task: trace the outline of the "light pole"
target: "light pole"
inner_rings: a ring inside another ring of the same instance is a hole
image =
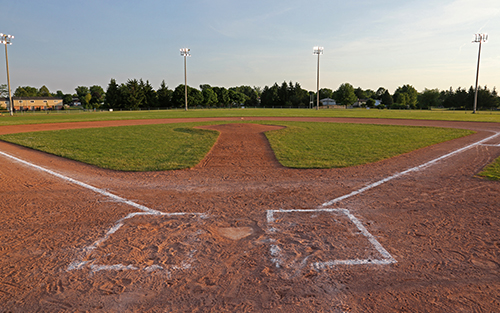
[[[12,45],[11,41],[14,37],[14,36],[1,33],[0,34],[0,42],[1,44],[5,44],[6,66],[7,76],[8,89],[9,107],[11,117],[13,114],[13,105],[11,97],[11,91],[10,80],[9,69],[8,60],[7,45]]]
[[[324,47],[315,46],[313,49],[313,54],[317,54],[318,55],[317,64],[317,103],[316,110],[319,110],[319,65],[320,55],[323,54]]]
[[[479,43],[479,48],[477,66],[476,78],[475,91],[474,103],[473,114],[475,114],[476,113],[477,105],[478,83],[479,71],[480,62],[481,46],[482,42],[486,42],[488,39],[488,35],[486,34],[475,34],[475,39],[472,43]]]
[[[186,64],[186,60],[187,56],[191,56],[190,53],[190,49],[188,48],[182,48],[181,50],[180,48],[180,53],[184,58],[184,67],[185,85],[185,108],[186,112],[188,110],[187,91],[187,81]]]

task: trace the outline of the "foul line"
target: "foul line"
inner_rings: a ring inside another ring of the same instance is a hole
[[[126,217],[120,219],[111,227],[103,237],[99,239],[89,246],[83,248],[83,255],[81,255],[80,259],[73,262],[68,266],[67,271],[69,271],[82,268],[91,261],[82,261],[86,258],[100,245],[107,240],[110,236],[116,232],[124,225],[124,221],[133,217],[143,215],[166,216],[177,216],[192,215],[204,217],[207,215],[203,213],[186,213],[182,212],[176,213],[167,213],[158,211],[118,196],[106,191],[63,175],[53,171],[18,158],[4,152],[0,151],[0,154],[17,162],[49,174],[74,184],[85,188],[107,197],[111,198],[117,202],[132,206],[133,207],[142,211],[140,212],[129,213]],[[98,270],[109,269],[114,269],[118,268],[123,269],[136,269],[132,267],[124,267],[121,265],[104,266],[98,266]]]
[[[494,135],[491,136],[469,145],[442,156],[418,166],[408,169],[376,182],[360,189],[322,204],[321,207],[326,207],[351,197],[362,193],[385,183],[389,181],[407,174],[411,172],[416,172],[427,167],[432,165],[444,159],[467,150],[475,146],[479,145],[500,135],[497,131]]]
[[[52,175],[74,184],[75,184],[100,194],[111,198],[118,202],[126,204],[153,215],[161,215],[162,212],[155,210],[151,209],[147,207],[134,202],[123,198],[108,192],[102,189],[97,188],[87,184],[63,175],[40,166],[36,165],[13,156],[6,153],[0,151],[0,155],[2,155],[6,157],[21,163]]]

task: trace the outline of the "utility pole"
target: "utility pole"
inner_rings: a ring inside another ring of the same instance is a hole
[[[187,56],[191,56],[190,53],[190,49],[188,48],[183,48],[181,49],[180,50],[181,56],[185,57],[184,58],[184,69],[185,87],[185,111],[189,110],[188,109],[187,92],[187,77],[186,64],[186,60]]]
[[[7,45],[12,45],[11,41],[14,37],[14,36],[1,33],[0,34],[0,42],[1,44],[5,44],[6,66],[7,75],[8,89],[9,107],[10,115],[13,116],[13,105],[11,95],[10,77],[9,72],[8,58]]]
[[[320,55],[323,54],[324,47],[315,46],[313,49],[313,54],[317,54],[318,55],[317,64],[317,101],[316,110],[319,110],[319,71],[319,67]]]
[[[479,48],[477,66],[476,78],[475,91],[473,114],[477,113],[476,112],[477,106],[478,84],[479,72],[480,62],[481,46],[482,42],[486,42],[488,39],[488,35],[486,34],[475,34],[475,39],[472,43],[479,43]]]

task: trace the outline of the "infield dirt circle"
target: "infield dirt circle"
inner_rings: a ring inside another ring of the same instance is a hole
[[[217,142],[203,161],[192,169],[162,172],[131,173],[104,170],[0,141],[0,205],[2,216],[0,224],[0,312],[500,312],[500,184],[474,176],[500,154],[500,124],[430,121],[317,118],[288,118],[284,120],[455,127],[475,130],[475,134],[415,151],[376,163],[349,168],[304,170],[283,168],[276,159],[263,133],[280,126],[259,125],[258,120],[281,120],[277,118],[255,118],[253,123],[205,126],[221,132]],[[185,120],[175,119],[46,124],[0,127],[0,134],[41,130],[214,120],[223,122],[234,118]]]

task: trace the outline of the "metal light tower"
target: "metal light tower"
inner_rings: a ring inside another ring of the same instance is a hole
[[[317,66],[317,103],[316,110],[319,110],[319,65],[320,55],[323,54],[324,47],[315,46],[313,49],[313,54],[317,54],[318,55]]]
[[[0,34],[0,44],[5,44],[6,65],[7,77],[8,89],[9,107],[11,117],[13,114],[13,105],[11,95],[10,77],[9,73],[8,56],[7,49],[7,45],[12,45],[11,41],[14,37],[14,36],[1,33]]]
[[[187,56],[191,56],[190,53],[190,49],[188,48],[182,48],[181,50],[180,48],[180,53],[184,58],[184,63],[185,89],[185,108],[186,112],[188,110],[187,91],[187,83],[186,64],[186,58]]]
[[[488,39],[488,35],[486,34],[475,34],[475,39],[472,43],[479,43],[479,48],[477,66],[476,80],[475,89],[474,106],[473,111],[474,115],[476,113],[477,105],[478,84],[479,70],[480,62],[481,46],[482,42],[486,42]]]

